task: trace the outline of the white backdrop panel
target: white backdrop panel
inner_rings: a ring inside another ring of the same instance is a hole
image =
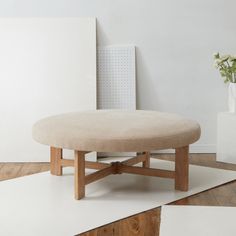
[[[33,141],[31,137],[31,129],[34,122],[43,117],[59,113],[96,108],[96,22],[95,18],[0,18],[0,63],[1,67],[0,72],[0,110],[1,114],[0,119],[0,161],[48,161],[48,148]]]

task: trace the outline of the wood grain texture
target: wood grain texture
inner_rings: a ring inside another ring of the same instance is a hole
[[[114,173],[115,169],[115,166],[110,166],[106,168],[105,168],[90,174],[85,177],[85,183],[86,185],[93,182],[103,178]]]
[[[160,212],[160,207],[117,221],[112,223],[79,235],[82,236],[128,236],[132,235],[141,236],[159,236]],[[180,200],[168,205],[192,205],[215,206],[227,206],[236,207],[236,180],[223,185],[203,192]],[[49,163],[0,163],[0,180],[5,180],[40,172],[47,171],[50,169]],[[190,154],[190,164],[205,166],[223,169],[234,170],[236,171],[236,165],[216,162],[215,154]],[[158,154],[160,155],[155,155],[158,159],[174,161],[175,159],[174,154]]]
[[[0,166],[0,181],[11,179],[24,176],[38,173],[51,170],[50,169],[50,164],[48,163],[1,163]]]
[[[160,177],[165,178],[173,178],[175,177],[175,173],[174,171],[150,168],[140,167],[131,166],[121,165],[120,169],[121,171],[121,173],[125,173],[141,175],[148,176]]]
[[[137,153],[137,156],[134,157],[127,160],[121,162],[122,164],[127,165],[134,165],[139,163],[140,162],[144,162],[146,159],[146,155],[142,153],[141,154]]]
[[[110,166],[110,164],[98,162],[89,161],[85,161],[85,167],[91,169],[97,169],[99,170]],[[61,166],[64,167],[74,167],[74,160],[68,159],[61,159]]]
[[[155,209],[132,216],[112,223],[108,225],[103,226],[82,234],[79,235],[84,236],[157,236],[159,235],[160,215],[160,207]]]
[[[189,146],[187,146],[185,147],[177,148],[175,151],[175,189],[178,190],[184,191],[188,191],[189,179]]]
[[[86,161],[85,163],[85,167],[91,169],[98,169],[98,170],[109,167],[111,165],[107,163],[96,162],[90,161]]]
[[[85,154],[84,152],[76,151],[74,153],[75,158],[74,163],[74,189],[75,199],[80,200],[78,199],[82,199],[85,195]]]
[[[61,166],[64,167],[74,167],[74,160],[66,159],[61,159]]]
[[[50,147],[50,170],[52,175],[54,175],[61,176],[62,174],[62,166],[61,162],[62,158],[62,152],[63,152],[61,148]]]

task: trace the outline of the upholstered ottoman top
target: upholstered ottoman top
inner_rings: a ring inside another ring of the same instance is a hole
[[[33,138],[40,143],[55,147],[84,151],[117,152],[133,152],[156,150],[161,149],[176,148],[186,146],[198,140],[200,136],[200,127],[198,123],[192,120],[186,119],[178,115],[153,111],[143,111],[139,110],[135,111],[105,110],[98,110],[94,111],[89,111],[63,114],[46,118],[39,121],[33,126]]]

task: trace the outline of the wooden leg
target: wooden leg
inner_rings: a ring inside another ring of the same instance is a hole
[[[62,157],[62,149],[60,148],[50,147],[50,170],[52,175],[54,175],[61,176],[62,174],[62,167],[61,163]]]
[[[75,199],[79,200],[85,196],[85,154],[84,152],[76,151],[75,152],[75,159],[74,163],[75,171]]]
[[[189,155],[188,157],[189,151],[189,146],[184,146],[186,147],[177,148],[175,151],[175,189],[178,190],[184,191],[188,191],[189,177]]]
[[[142,153],[145,154],[146,158],[145,162],[144,160],[142,166],[148,168],[150,167],[150,152],[146,152]]]

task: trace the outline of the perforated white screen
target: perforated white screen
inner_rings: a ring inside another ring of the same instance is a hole
[[[97,90],[98,94],[98,109],[136,109],[135,67],[135,46],[107,46],[105,47],[98,47],[98,60],[97,64],[98,74]]]

